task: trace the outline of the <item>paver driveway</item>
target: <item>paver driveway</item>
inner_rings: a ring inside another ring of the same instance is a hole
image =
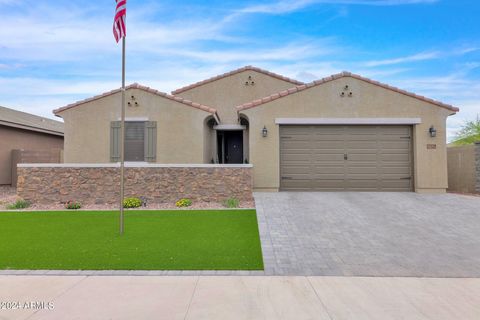
[[[279,193],[255,193],[266,274],[285,275],[385,276],[450,277],[480,277],[480,197],[449,194],[427,195],[412,193],[302,193],[281,192]]]

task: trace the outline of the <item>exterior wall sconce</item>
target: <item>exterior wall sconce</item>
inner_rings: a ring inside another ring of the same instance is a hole
[[[431,137],[433,138],[436,137],[437,133],[437,131],[434,127],[433,124],[429,129],[430,138]]]
[[[265,125],[264,128],[262,130],[262,135],[264,138],[268,136],[268,131]]]

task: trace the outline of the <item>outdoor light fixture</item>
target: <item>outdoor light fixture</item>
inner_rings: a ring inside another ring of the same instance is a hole
[[[262,135],[263,137],[267,137],[268,133],[268,131],[265,125],[264,128],[262,130]]]
[[[437,131],[434,127],[433,124],[429,129],[429,133],[432,138],[435,137],[436,137]]]

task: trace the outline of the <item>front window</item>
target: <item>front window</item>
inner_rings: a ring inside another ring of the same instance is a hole
[[[125,122],[125,161],[134,162],[141,162],[145,161],[145,122],[131,121]]]

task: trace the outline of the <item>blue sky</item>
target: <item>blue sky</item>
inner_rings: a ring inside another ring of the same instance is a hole
[[[346,70],[461,107],[461,112],[448,120],[450,138],[465,120],[474,119],[480,112],[480,26],[478,22],[480,2],[473,0],[378,0],[216,1],[151,1],[129,0],[127,12],[127,83],[137,82],[168,92],[188,84],[246,65],[253,65],[304,81],[309,81]],[[112,33],[112,21],[115,4],[113,0],[81,1],[51,0],[0,0],[0,105],[53,118],[51,110],[73,102],[120,86],[121,47],[116,45]]]

